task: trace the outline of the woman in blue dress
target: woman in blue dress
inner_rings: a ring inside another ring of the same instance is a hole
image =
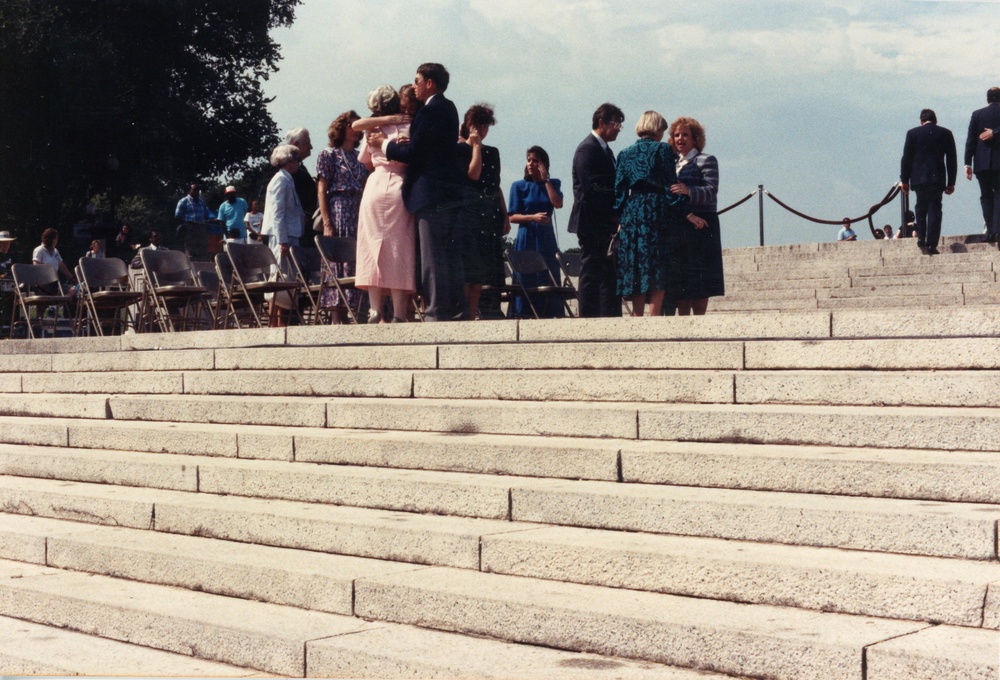
[[[511,186],[508,210],[510,223],[519,225],[513,246],[515,250],[535,250],[543,256],[555,280],[559,281],[560,269],[555,256],[558,249],[552,221],[554,210],[563,207],[563,196],[560,189],[560,180],[549,177],[549,156],[541,146],[532,146],[527,151],[524,179],[516,182]],[[545,299],[533,300],[535,308],[541,318],[553,318],[565,316],[565,309],[561,298],[545,295]],[[531,316],[531,309],[527,300],[520,296],[514,299],[512,315],[518,317]],[[525,287],[551,285],[551,281],[541,273],[523,277]]]
[[[677,153],[677,183],[670,187],[671,193],[688,196],[694,213],[707,221],[707,228],[698,230],[687,227],[679,231],[676,247],[680,269],[677,290],[668,291],[669,296],[676,301],[677,315],[704,315],[707,309],[708,297],[725,295],[720,223],[717,211],[717,196],[719,184],[719,169],[716,157],[703,153],[705,145],[705,130],[696,119],[681,116],[672,122],[669,129],[670,144]]]
[[[647,111],[639,119],[635,130],[640,139],[618,154],[615,190],[615,205],[620,217],[620,241],[617,258],[617,294],[631,298],[633,316],[643,316],[648,295],[651,315],[660,316],[664,296],[677,274],[677,265],[670,248],[677,231],[690,225],[697,229],[705,228],[706,222],[692,212],[688,196],[670,193],[669,188],[677,182],[675,166],[676,156],[670,146],[661,141],[667,128],[666,120],[655,111]]]

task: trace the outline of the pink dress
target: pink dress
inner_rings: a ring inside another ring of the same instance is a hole
[[[374,287],[411,291],[415,291],[415,220],[403,204],[402,187],[406,165],[395,161],[389,161],[381,150],[369,148],[365,143],[360,154],[362,162],[370,159],[374,166],[362,194],[357,232],[356,288]],[[409,125],[387,125],[380,128],[390,141],[409,133]]]

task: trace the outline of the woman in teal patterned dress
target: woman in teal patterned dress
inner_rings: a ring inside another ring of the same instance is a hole
[[[651,316],[660,316],[665,292],[676,272],[670,261],[669,242],[680,220],[687,219],[697,229],[705,228],[706,221],[692,213],[688,196],[670,194],[669,187],[677,182],[675,166],[676,155],[669,145],[661,142],[667,127],[665,119],[655,111],[646,111],[636,124],[637,142],[619,153],[615,187],[616,207],[620,217],[620,243],[617,256],[617,293],[631,299],[633,316],[643,316],[648,294]]]

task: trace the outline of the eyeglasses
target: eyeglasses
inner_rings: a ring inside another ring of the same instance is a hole
[[[623,123],[619,121],[604,121],[606,125],[607,125],[613,129],[621,130]]]

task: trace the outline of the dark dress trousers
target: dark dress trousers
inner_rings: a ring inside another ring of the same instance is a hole
[[[910,185],[916,194],[915,215],[919,247],[936,248],[940,235],[942,219],[942,197],[946,187],[955,186],[957,171],[957,153],[953,134],[950,130],[932,123],[927,123],[911,129],[907,132],[901,164],[900,178],[903,183]]]
[[[996,102],[974,112],[971,117],[965,150],[965,164],[972,167],[980,186],[982,210],[989,237],[993,240],[1000,238],[1000,104]],[[991,129],[994,135],[990,141],[980,141],[979,136],[986,128]]]
[[[429,321],[461,319],[466,315],[462,253],[463,240],[457,217],[463,201],[462,178],[458,170],[456,141],[459,129],[458,113],[453,103],[441,94],[436,94],[416,115],[411,125],[409,142],[401,143],[392,140],[384,146],[388,159],[408,164],[402,188],[405,206],[416,217],[419,241],[422,292],[426,304],[424,318]]]
[[[588,134],[575,151],[572,168],[574,200],[568,230],[577,235],[581,249],[581,270],[578,289],[580,317],[603,317],[622,316],[621,300],[616,291],[616,271],[614,258],[607,255],[608,246],[618,226],[618,217],[614,207],[615,165],[612,152],[605,150],[594,134]]]

